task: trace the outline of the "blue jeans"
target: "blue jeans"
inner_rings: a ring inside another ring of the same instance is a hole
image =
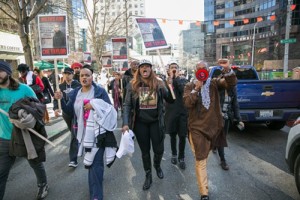
[[[9,146],[10,140],[8,140],[0,139],[0,200],[2,200],[4,196],[6,185],[7,180],[9,175],[9,172],[15,161],[16,157],[13,156],[9,156]],[[40,185],[44,183],[47,183],[47,179],[45,170],[44,166],[42,162],[35,162],[31,160],[28,160],[29,163],[32,169],[33,169],[37,179],[37,184]]]
[[[88,176],[89,187],[90,195],[90,200],[103,200],[103,184],[104,164],[104,160],[103,155],[104,157],[104,152],[105,148],[99,148],[94,158],[94,159],[93,163],[89,169]]]

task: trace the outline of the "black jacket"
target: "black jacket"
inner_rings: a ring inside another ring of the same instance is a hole
[[[125,99],[127,88],[128,85],[133,78],[133,74],[132,73],[131,68],[127,70],[126,70],[124,74],[122,79],[123,89],[123,99]]]
[[[67,103],[69,99],[69,98],[67,93],[76,88],[81,87],[81,85],[78,81],[74,80],[71,83],[70,87],[68,87],[66,82],[64,82],[60,84],[59,83],[59,88],[60,90],[63,94],[63,98]],[[53,105],[53,110],[57,110],[58,108],[58,101],[55,99],[54,98]]]
[[[166,112],[165,116],[166,126],[167,133],[171,133],[176,132],[181,136],[185,136],[187,133],[187,111],[183,103],[183,97],[184,87],[187,82],[186,78],[176,77],[173,81],[173,88],[176,99],[173,104],[166,103]]]
[[[123,126],[128,125],[130,129],[133,129],[135,120],[136,114],[138,110],[137,104],[139,99],[134,97],[134,95],[132,91],[132,87],[131,82],[127,87],[127,93],[124,101],[123,108]],[[157,105],[158,113],[158,117],[160,132],[161,135],[164,136],[165,130],[164,111],[165,113],[164,104],[164,98],[168,103],[172,103],[175,101],[172,97],[170,89],[168,87],[164,86],[165,87],[158,87],[157,92],[157,96],[158,100]]]
[[[44,125],[43,118],[46,108],[45,104],[40,103],[38,99],[31,97],[27,97],[21,99],[11,106],[9,110],[9,117],[12,119],[19,119],[18,114],[19,109],[23,109],[34,116],[37,121],[35,126],[36,127],[32,128],[43,136],[47,138],[47,134]],[[15,126],[13,126],[12,138],[10,144],[10,155],[13,156],[23,157],[27,157],[27,152],[22,133],[21,129],[20,129]],[[31,132],[31,137],[32,141],[37,153],[38,157],[33,160],[39,162],[43,162],[46,160],[45,147],[45,141],[41,139],[37,136]]]
[[[230,121],[239,123],[238,122],[242,121],[241,119],[239,105],[237,98],[237,91],[236,86],[227,90],[228,95],[231,97],[231,101],[228,106],[228,114],[227,112]],[[219,90],[220,100],[220,104],[222,109],[224,103],[225,97],[225,89],[221,89],[223,90]]]

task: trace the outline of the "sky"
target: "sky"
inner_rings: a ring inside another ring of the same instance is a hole
[[[204,6],[203,0],[145,0],[145,11],[146,17],[151,18],[162,18],[166,19],[166,23],[162,23],[162,19],[158,19],[158,23],[159,23],[166,39],[168,43],[178,43],[179,36],[180,30],[185,30],[189,28],[189,23],[194,22],[197,20],[204,20]],[[179,25],[178,20],[187,20],[183,21],[183,25]]]

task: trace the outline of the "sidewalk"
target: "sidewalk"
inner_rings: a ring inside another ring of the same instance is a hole
[[[69,131],[65,122],[61,116],[57,117],[55,117],[53,109],[53,104],[51,103],[52,104],[47,104],[47,108],[49,113],[50,121],[45,127],[48,137],[49,140],[52,141],[59,137],[60,136],[68,131]]]

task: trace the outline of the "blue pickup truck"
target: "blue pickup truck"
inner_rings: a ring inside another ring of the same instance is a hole
[[[267,127],[274,130],[279,130],[285,126],[286,122],[296,120],[299,115],[300,117],[300,80],[259,80],[258,74],[253,66],[233,66],[232,68],[235,72],[238,79],[237,91],[241,117],[244,122],[251,122],[266,123]],[[218,77],[221,73],[222,67],[218,66],[215,66],[210,68],[210,77]]]

